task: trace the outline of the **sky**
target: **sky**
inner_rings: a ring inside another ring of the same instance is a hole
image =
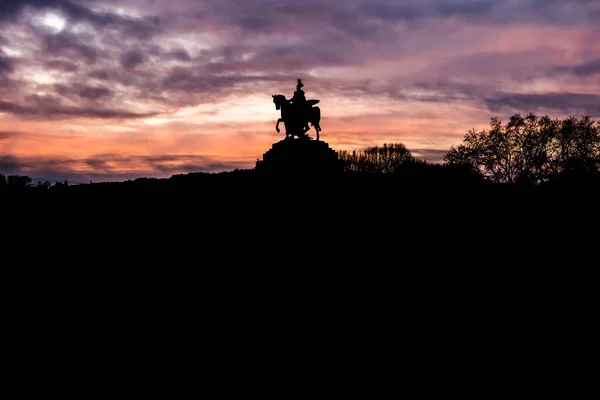
[[[217,172],[249,168],[285,134],[275,132],[278,117],[271,94],[293,95],[297,79],[302,78],[307,99],[320,99],[322,139],[335,150],[358,150],[387,143],[402,143],[417,157],[440,163],[449,147],[460,144],[467,130],[488,128],[491,116],[505,121],[514,113],[548,115],[555,118],[587,115],[600,119],[600,0],[156,0],[0,0],[0,173],[27,175],[36,179],[84,181],[115,181],[145,177],[166,177],[187,172]]]

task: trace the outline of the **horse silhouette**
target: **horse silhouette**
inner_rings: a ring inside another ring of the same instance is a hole
[[[286,132],[286,139],[296,136],[299,138],[309,138],[306,134],[310,129],[309,122],[315,129],[317,142],[319,139],[319,134],[321,130],[320,124],[321,112],[319,107],[312,107],[320,102],[317,100],[308,100],[303,105],[302,103],[296,104],[292,103],[282,94],[273,95],[273,101],[277,110],[281,110],[281,118],[278,119],[276,126],[276,132],[280,132],[279,124],[283,121]]]

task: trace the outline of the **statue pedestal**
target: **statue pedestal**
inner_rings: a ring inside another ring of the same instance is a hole
[[[293,139],[289,138],[273,144],[272,148],[265,153],[262,160],[257,161],[256,166],[256,170],[259,174],[268,176],[277,175],[298,175],[302,176],[306,175],[321,176],[342,174],[343,170],[343,162],[339,160],[337,152],[330,148],[326,142],[309,139]]]

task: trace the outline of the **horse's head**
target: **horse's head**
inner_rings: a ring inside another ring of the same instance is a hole
[[[280,110],[281,106],[287,101],[284,95],[279,94],[275,95],[276,94],[272,95],[274,104],[276,105],[276,110]]]

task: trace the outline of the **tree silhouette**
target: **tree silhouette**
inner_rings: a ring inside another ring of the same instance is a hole
[[[32,184],[32,180],[30,177],[26,176],[15,175],[11,175],[10,177],[9,175],[7,182],[9,187],[10,186],[16,188],[23,188],[30,187]]]
[[[416,161],[410,151],[401,143],[384,143],[383,146],[379,146],[371,147],[361,151],[339,151],[339,157],[344,163],[346,171],[366,173],[393,173],[397,172],[398,168],[404,164]]]
[[[580,119],[571,117],[561,121],[554,133],[551,142],[552,153],[550,159],[557,167],[558,172],[575,171],[584,171],[588,172],[600,169],[600,124],[592,120],[587,116]]]
[[[448,164],[457,164],[468,165],[479,171],[489,180],[496,183],[521,183],[538,184],[555,178],[566,171],[597,171],[600,167],[600,125],[586,116],[579,118],[571,117],[561,120],[545,116],[539,117],[532,113],[524,117],[515,113],[505,125],[495,116],[490,122],[490,129],[480,131],[473,129],[466,134],[462,144],[456,147],[452,146],[443,159]]]
[[[7,184],[6,177],[2,174],[0,174],[0,188],[5,187]]]
[[[40,182],[42,181],[38,182],[37,181],[37,186],[36,186],[38,190],[47,190],[52,186],[50,182],[48,181]]]

